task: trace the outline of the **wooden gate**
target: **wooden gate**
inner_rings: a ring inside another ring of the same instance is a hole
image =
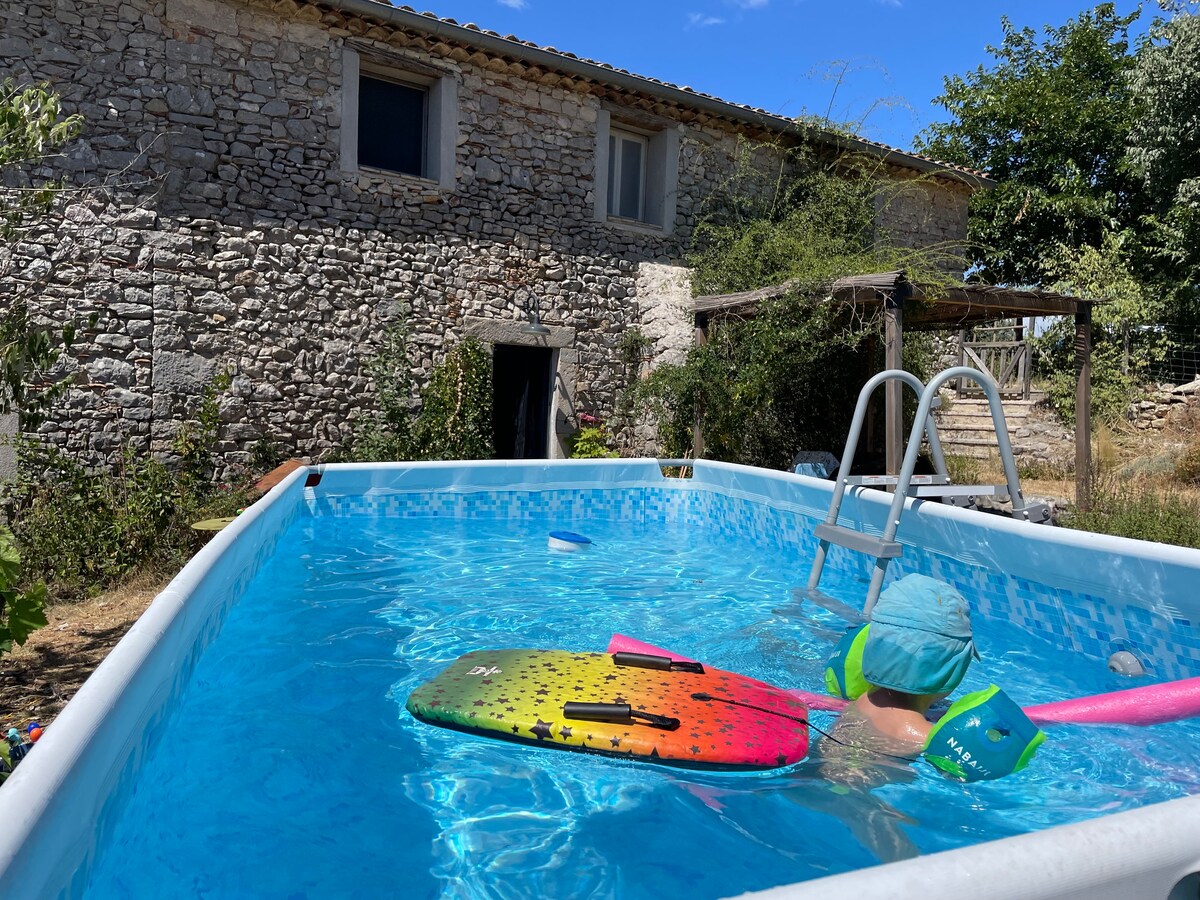
[[[970,332],[959,331],[959,364],[987,372],[997,384],[1003,397],[1030,399],[1031,375],[1031,356],[1022,319],[990,326],[978,326]],[[981,395],[980,387],[973,381],[958,379],[957,396]]]

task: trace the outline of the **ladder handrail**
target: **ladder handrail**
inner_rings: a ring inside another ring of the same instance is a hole
[[[903,370],[885,370],[870,378],[860,391],[840,463],[832,497],[825,521],[826,525],[836,527],[861,433],[871,398],[876,388],[888,380],[899,380],[913,389],[919,398],[924,394],[925,386],[915,375]],[[938,474],[947,476],[948,472],[935,423],[927,412],[925,428],[929,436],[931,454]],[[819,584],[828,547],[828,542],[819,541],[807,586],[808,590],[815,591]],[[918,449],[921,440],[917,437]],[[918,422],[923,421],[918,414]]]
[[[1029,521],[1030,514],[1020,490],[1019,480],[998,385],[989,374],[967,366],[954,366],[939,373],[926,385],[914,375],[902,370],[886,370],[869,379],[859,394],[825,523],[817,529],[819,538],[806,593],[816,596],[831,539],[864,553],[875,556],[875,564],[863,610],[864,615],[869,615],[879,596],[889,560],[900,553],[895,538],[906,502],[909,498],[923,437],[928,439],[935,469],[939,475],[946,476],[948,471],[932,412],[942,385],[955,378],[975,381],[987,397],[1014,516]],[[871,396],[878,385],[891,380],[899,380],[916,391],[919,400],[881,538],[859,539],[836,526]],[[855,541],[846,543],[851,536]]]
[[[987,397],[997,438],[999,451],[1013,508],[1013,516],[1029,520],[1020,490],[1016,467],[998,388],[991,376],[979,370],[964,366],[946,369],[934,377],[924,388],[915,418],[882,538],[885,542],[894,540],[915,468],[919,451],[919,443],[925,419],[930,413],[934,397],[942,384],[953,378],[970,378],[980,386]],[[877,557],[863,613],[869,615],[880,592],[888,561]]]
[[[860,391],[840,463],[838,477],[825,523],[835,526],[847,484],[844,478],[851,470],[870,400],[875,389],[881,384],[889,380],[900,380],[912,388],[920,399],[926,387],[914,374],[901,370],[886,370],[870,378]],[[936,428],[929,428],[931,451],[936,471],[943,475],[948,472]]]

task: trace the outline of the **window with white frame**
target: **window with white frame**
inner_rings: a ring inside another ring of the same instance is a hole
[[[394,62],[370,54],[361,57],[357,49],[346,45],[343,55],[341,153],[343,170],[349,173],[385,172],[436,181],[441,189],[452,189],[454,185],[457,136],[457,86],[455,77],[421,63],[398,59]]]
[[[663,120],[638,121],[634,123],[614,122],[609,111],[601,108],[597,117],[594,217],[598,221],[633,227],[648,227],[667,235],[673,232],[676,217],[680,130],[677,124]]]
[[[612,128],[609,137],[608,180],[608,215],[640,221],[644,221],[645,215],[646,162],[649,139],[642,135]]]

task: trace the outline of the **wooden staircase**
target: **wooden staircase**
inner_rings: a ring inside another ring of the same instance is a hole
[[[956,398],[945,404],[950,409],[939,409],[934,413],[944,452],[948,455],[954,455],[980,459],[985,459],[997,455],[997,442],[991,413],[986,399]],[[1019,428],[1024,425],[1033,406],[1041,400],[1043,396],[1034,395],[1030,400],[1006,399],[1002,403],[1010,437],[1015,437]]]

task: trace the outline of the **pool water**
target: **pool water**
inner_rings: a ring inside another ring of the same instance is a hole
[[[827,781],[811,762],[765,773],[702,772],[522,746],[455,733],[416,721],[403,708],[409,692],[463,653],[485,647],[551,647],[601,651],[616,631],[773,683],[818,689],[825,659],[845,626],[835,615],[809,606],[799,615],[790,590],[807,579],[810,560],[782,550],[703,533],[682,523],[304,515],[295,521],[210,644],[98,851],[87,898],[232,897],[722,897],[1057,825],[1200,792],[1200,728],[1184,723],[1148,728],[1056,726],[1028,770],[1000,781],[963,785],[943,779],[929,764],[869,766],[864,780]],[[975,663],[959,693],[997,683],[1024,705],[1132,686],[1098,661],[1064,653],[1008,622],[974,617],[982,662]],[[841,599],[861,605],[865,580],[829,569],[821,587]],[[560,527],[582,532],[595,542],[588,551],[568,554],[547,550],[547,533]],[[832,716],[815,712],[812,722],[829,729]]]

